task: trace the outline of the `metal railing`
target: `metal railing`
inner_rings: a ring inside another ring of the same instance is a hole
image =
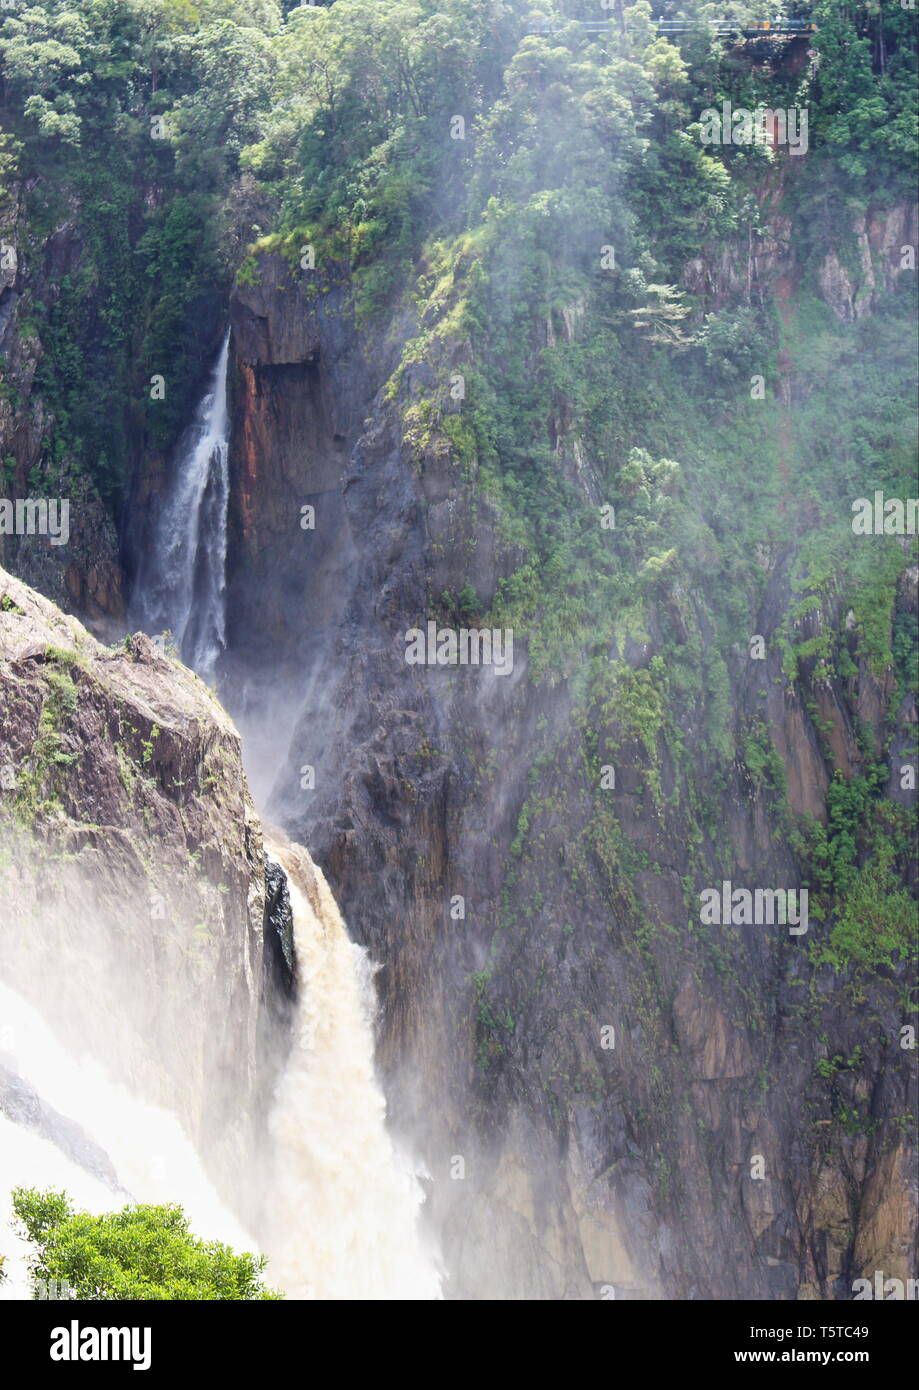
[[[736,35],[747,37],[796,36],[816,32],[817,24],[804,20],[794,20],[772,21],[768,20],[750,21],[743,25],[728,21],[659,20],[653,23],[658,32],[665,36],[690,33],[702,26],[710,28],[720,37],[730,37]],[[528,31],[536,35],[549,35],[556,34],[569,23],[576,23],[588,34],[605,35],[611,31],[612,20],[600,21],[567,20],[562,23],[545,24]]]

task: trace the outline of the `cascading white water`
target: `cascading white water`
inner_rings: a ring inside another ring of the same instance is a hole
[[[292,1297],[342,1300],[383,1299],[427,1300],[441,1298],[441,1280],[434,1252],[426,1248],[418,1221],[425,1194],[408,1161],[396,1151],[385,1124],[385,1100],[374,1073],[373,970],[363,949],[350,941],[334,899],[320,871],[316,870],[318,913],[288,872],[298,969],[299,999],[291,1055],[277,1091],[271,1121],[276,1171],[272,1188],[277,1200],[268,1242],[272,1276]]]
[[[70,1054],[31,1005],[0,981],[0,1065],[51,1111],[50,1135],[0,1112],[0,1254],[7,1254],[7,1279],[0,1282],[0,1297],[27,1297],[27,1249],[10,1230],[10,1190],[19,1185],[65,1190],[78,1208],[98,1212],[120,1208],[127,1202],[177,1202],[184,1208],[194,1234],[269,1255],[266,1282],[297,1299],[436,1299],[442,1296],[437,1257],[427,1247],[418,1221],[425,1193],[410,1163],[398,1153],[385,1124],[386,1104],[374,1072],[374,974],[365,952],[350,940],[322,874],[315,870],[314,906],[298,885],[296,867],[288,873],[300,981],[292,1047],[274,1097],[270,1129],[269,1176],[248,1174],[271,1199],[264,1227],[253,1240],[221,1203],[177,1117],[144,1101],[140,1078],[136,1093],[113,1080],[99,1061]],[[225,585],[228,483],[227,334],[207,392],[180,452],[148,556],[138,576],[134,619],[151,634],[170,629],[186,663],[210,681],[225,643]],[[97,984],[113,966],[88,932],[81,945],[81,964],[77,1017],[91,1009]],[[108,1008],[131,1010],[131,992],[120,990],[117,969],[97,998]],[[182,1114],[204,1113],[206,1099],[189,1084],[183,1092]]]
[[[113,1080],[96,1060],[68,1052],[33,1006],[0,981],[0,1062],[37,1095],[60,1129],[75,1121],[97,1163],[79,1162],[66,1133],[47,1136],[0,1113],[0,1253],[7,1256],[7,1279],[0,1282],[0,1299],[29,1297],[27,1266],[29,1248],[13,1234],[10,1192],[19,1185],[65,1190],[77,1207],[94,1212],[117,1209],[128,1201],[180,1203],[196,1235],[225,1241],[237,1250],[264,1250],[269,1256],[266,1280],[294,1299],[431,1299],[442,1297],[437,1257],[426,1244],[418,1221],[425,1196],[416,1172],[395,1146],[385,1125],[386,1104],[374,1070],[374,971],[364,950],[350,941],[333,897],[319,870],[315,870],[316,911],[288,866],[299,988],[291,1051],[275,1093],[270,1122],[270,1207],[260,1241],[252,1238],[220,1201],[177,1117],[146,1102]]]
[[[174,476],[162,510],[147,560],[139,573],[135,601],[139,625],[155,634],[169,629],[185,663],[208,681],[213,680],[216,663],[225,646],[225,584],[227,533],[229,417],[227,407],[227,375],[230,337],[227,331],[207,392],[198,406],[192,426],[185,435],[177,455]]]
[[[5,1279],[0,1282],[0,1299],[30,1298],[27,1271],[28,1245],[15,1237],[10,1194],[16,1186],[65,1191],[77,1208],[97,1213],[118,1209],[130,1201],[154,1203],[179,1202],[197,1236],[224,1241],[238,1250],[254,1250],[257,1245],[220,1201],[193,1146],[175,1116],[134,1096],[126,1087],[113,1081],[98,1061],[69,1053],[33,1006],[0,981],[0,1056],[5,1066],[27,1085],[56,1116],[75,1122],[110,1163],[118,1180],[108,1183],[82,1165],[60,1143],[0,1114],[0,1254],[6,1255]]]

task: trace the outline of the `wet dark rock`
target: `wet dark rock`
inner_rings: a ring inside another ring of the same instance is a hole
[[[289,996],[294,994],[296,986],[296,970],[292,913],[287,878],[282,866],[266,853],[265,858],[265,950],[269,969],[279,989]]]

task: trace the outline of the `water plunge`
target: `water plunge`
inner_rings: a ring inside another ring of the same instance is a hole
[[[269,1254],[267,1282],[297,1299],[436,1299],[442,1295],[437,1256],[426,1246],[419,1219],[425,1196],[418,1176],[386,1130],[386,1103],[374,1072],[374,969],[364,951],[350,940],[325,879],[296,845],[273,849],[288,875],[298,973],[298,991],[289,1052],[270,1103],[268,1149],[233,1179],[263,1196],[247,1206],[251,1235],[220,1199],[179,1117],[149,1102],[143,1058],[131,1071],[131,1087],[112,1078],[126,1069],[118,1038],[130,1033],[138,967],[138,936],[127,931],[119,939],[128,955],[119,961],[106,952],[92,918],[66,929],[81,979],[64,970],[54,989],[42,981],[47,1020],[2,980],[33,981],[37,960],[55,960],[60,933],[47,916],[32,926],[32,948],[48,948],[24,964],[20,934],[6,921],[0,977],[0,1072],[15,1103],[4,1105],[0,1087],[0,1253],[6,1253],[12,1277],[0,1284],[0,1297],[27,1297],[27,1247],[11,1235],[9,1193],[16,1185],[64,1189],[78,1207],[100,1213],[130,1201],[181,1203],[196,1235]],[[153,635],[169,629],[187,665],[211,682],[224,647],[229,427],[227,391],[230,334],[226,335],[206,393],[179,450],[148,555],[139,568],[132,620]],[[190,1035],[169,1040],[173,1057],[152,1059],[181,1089],[182,1113],[194,1121],[206,1114],[207,1089],[214,1079],[175,1062],[195,1054]],[[75,1055],[73,1037],[85,1037],[94,1014],[113,1025],[96,1040],[97,1057]],[[175,1005],[169,1018],[181,1020],[183,1007],[204,1009],[205,1000],[186,1000],[187,984],[174,974],[165,976]],[[65,1012],[70,1051],[48,1026],[59,1008]],[[147,1051],[156,1052],[154,1039],[141,1035]]]
[[[268,1194],[261,1221],[247,1231],[217,1191],[177,1115],[144,1099],[142,1082],[130,1087],[113,1079],[114,1061],[76,1054],[18,992],[0,981],[0,1074],[8,1084],[0,1087],[0,1253],[7,1255],[8,1279],[0,1283],[2,1299],[30,1297],[27,1272],[29,1246],[11,1235],[11,1188],[30,1185],[66,1191],[77,1207],[99,1214],[131,1202],[180,1203],[196,1235],[269,1255],[267,1282],[295,1299],[435,1299],[441,1296],[438,1263],[419,1226],[424,1191],[410,1163],[397,1149],[386,1127],[386,1103],[374,1072],[374,969],[363,949],[351,941],[324,878],[294,846],[271,851],[287,871],[298,966],[298,994],[289,1053],[269,1108],[269,1143],[261,1160],[239,1176]],[[106,961],[98,960],[99,997],[111,1002]],[[32,1105],[9,1105],[11,1076]],[[92,960],[93,941],[86,940],[86,955]]]
[[[385,1126],[386,1101],[374,1073],[374,970],[365,951],[349,939],[335,901],[319,869],[312,870],[312,901],[299,882],[296,865],[279,850],[273,851],[287,869],[300,985],[292,1050],[276,1093],[270,1122],[274,1146],[274,1223],[269,1233],[269,1248],[275,1252],[274,1275],[292,1295],[325,1299],[433,1299],[440,1296],[440,1278],[434,1251],[427,1249],[418,1225],[424,1192],[407,1159],[398,1153]]]
[[[165,497],[152,544],[138,573],[133,614],[136,625],[151,633],[170,632],[184,662],[209,683],[214,679],[216,664],[225,646],[225,582],[227,535],[229,420],[227,405],[227,380],[230,335],[227,331],[208,388],[177,451],[174,475]]]

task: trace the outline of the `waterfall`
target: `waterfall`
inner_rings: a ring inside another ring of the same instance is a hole
[[[177,451],[172,476],[148,555],[138,574],[134,604],[137,625],[154,634],[169,630],[184,662],[209,682],[213,681],[217,661],[225,647],[225,580],[227,533],[229,417],[227,407],[228,331],[225,337],[207,390]]]
[[[386,1128],[386,1103],[374,1069],[374,969],[363,949],[351,942],[326,881],[299,846],[273,851],[287,871],[299,979],[290,1048],[274,1087],[266,1147],[233,1148],[233,1173],[214,1158],[228,1149],[228,1135],[208,1129],[213,1113],[228,1124],[214,1098],[224,1079],[191,1023],[204,1006],[181,969],[155,971],[153,958],[166,941],[150,941],[150,922],[121,922],[115,934],[101,920],[58,918],[39,900],[27,933],[0,917],[0,1253],[9,1257],[0,1297],[28,1297],[28,1248],[11,1233],[10,1191],[19,1185],[65,1190],[77,1208],[99,1213],[134,1202],[180,1203],[195,1235],[269,1256],[265,1282],[295,1299],[440,1299],[442,1275],[419,1222],[424,1196],[421,1180]],[[227,334],[208,388],[179,449],[146,560],[139,567],[133,619],[151,633],[170,630],[185,662],[210,681],[225,645],[225,581],[228,487]],[[169,1017],[168,1031],[136,1007],[138,986],[158,978],[157,1012]],[[14,982],[31,993],[40,981],[43,1017],[10,986]],[[236,1018],[228,1043],[245,1053],[247,1019]],[[221,1198],[246,1211],[248,1231]],[[169,1098],[176,1115],[152,1103],[151,1095]],[[218,1197],[204,1162],[220,1173]],[[79,1051],[90,1035],[98,1056]],[[198,1153],[178,1115],[202,1143]]]
[[[286,869],[292,914],[298,981],[289,1052],[272,1096],[265,1154],[239,1161],[238,1179],[247,1194],[260,1194],[249,1231],[217,1194],[200,1156],[177,1116],[149,1101],[143,1065],[130,1069],[127,1082],[114,1080],[120,1014],[131,1015],[133,992],[111,990],[111,980],[124,978],[91,933],[80,933],[85,971],[52,1007],[79,1016],[103,1007],[111,1025],[110,1040],[92,1057],[64,1042],[35,1007],[0,978],[0,1254],[7,1255],[7,1278],[0,1282],[0,1299],[28,1297],[28,1246],[13,1236],[10,1192],[17,1186],[63,1189],[77,1208],[97,1213],[119,1209],[130,1201],[181,1204],[196,1235],[269,1256],[265,1282],[297,1300],[440,1299],[441,1279],[436,1253],[428,1245],[419,1221],[425,1194],[418,1175],[386,1128],[386,1103],[374,1067],[375,972],[364,949],[351,941],[323,875],[296,845],[270,850]],[[190,1073],[178,1078],[185,1114],[205,1112],[213,1077],[192,1082]]]
[[[275,1096],[271,1125],[276,1170],[273,1181],[276,1223],[267,1234],[274,1279],[294,1297],[325,1299],[438,1299],[441,1281],[434,1252],[426,1247],[418,1224],[424,1193],[416,1173],[394,1145],[385,1125],[386,1104],[374,1070],[374,973],[365,951],[350,940],[334,899],[320,870],[314,869],[314,905],[298,882],[296,866],[286,859],[300,991],[291,1054]]]

